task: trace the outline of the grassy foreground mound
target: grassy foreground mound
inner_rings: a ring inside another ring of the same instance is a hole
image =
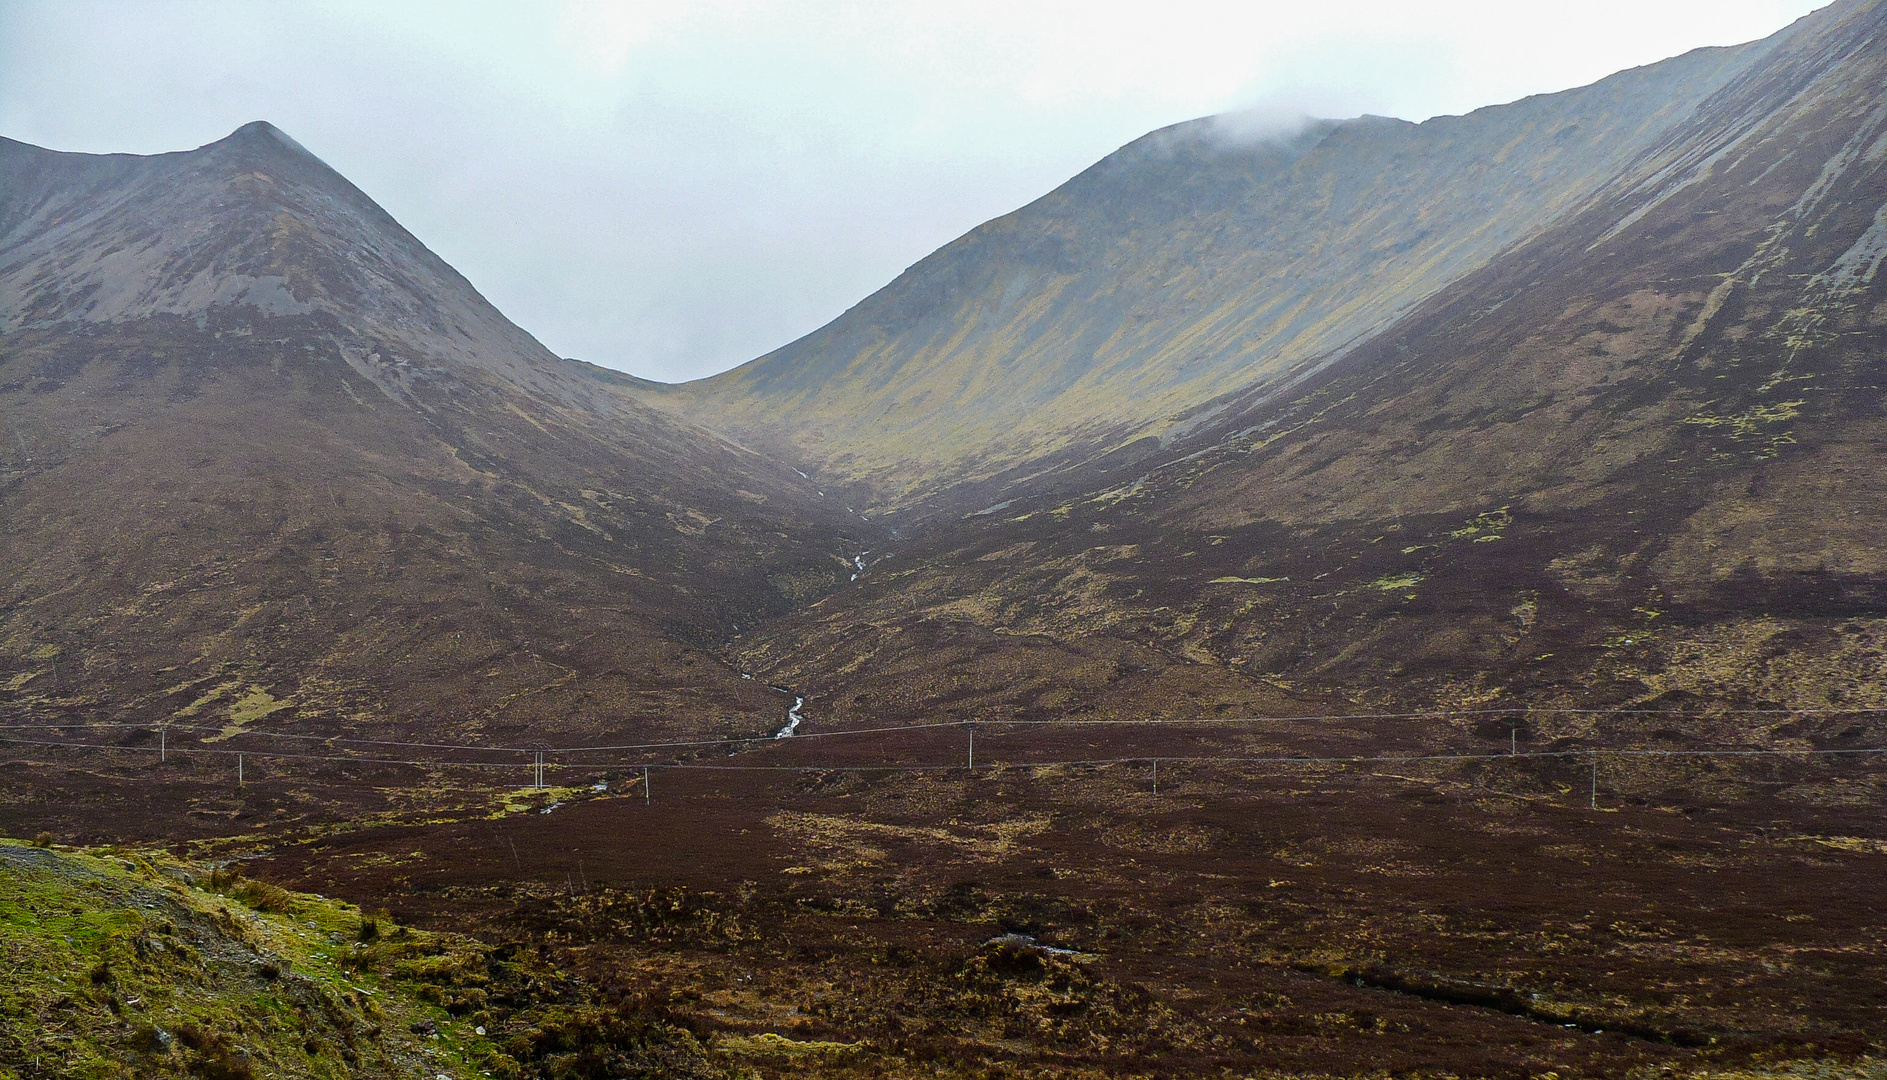
[[[207,870],[146,853],[57,849],[0,841],[0,1080],[52,1077],[199,1077],[222,1080],[256,1077],[468,1077],[717,1076],[692,1036],[629,1001],[611,1001],[586,983],[560,976],[533,950],[406,928],[342,902],[288,891],[223,870]]]

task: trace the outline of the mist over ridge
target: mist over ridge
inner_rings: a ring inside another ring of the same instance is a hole
[[[1887,1037],[1887,403],[1887,0],[1842,0],[1760,42],[1692,52],[1568,91],[1425,121],[1220,115],[1152,129],[1021,208],[961,234],[812,334],[721,376],[666,385],[560,355],[516,323],[297,124],[254,120],[197,149],[151,156],[65,153],[0,138],[0,919],[0,1077],[752,1080],[1225,1080],[1230,1077],[1744,1080],[1881,1080]]]
[[[988,475],[1020,460],[1087,447],[1103,452],[1145,435],[1165,437],[1198,421],[1188,413],[1231,391],[1300,379],[1383,330],[1421,300],[1577,207],[1708,97],[1766,54],[1771,42],[1694,52],[1580,88],[1415,124],[1376,116],[1337,121],[1254,114],[1208,117],[1148,133],[1053,191],[943,247],[826,327],[740,368],[648,398],[742,429],[763,428],[791,414],[793,446],[850,479],[891,486]]]

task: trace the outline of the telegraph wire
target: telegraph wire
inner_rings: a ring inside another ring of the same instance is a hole
[[[1135,765],[1147,763],[1237,765],[1401,765],[1417,763],[1456,763],[1530,759],[1567,759],[1681,757],[1800,757],[1887,754],[1887,747],[1785,749],[1767,748],[1691,748],[1687,749],[1591,748],[1528,751],[1517,753],[1467,753],[1375,755],[1195,755],[1145,754],[1108,758],[997,762],[980,771]],[[771,764],[767,765],[624,761],[563,766],[593,771],[611,768],[757,772],[900,772],[977,771],[960,764],[908,763],[804,765]],[[254,757],[259,759],[366,765],[390,765],[430,768],[519,769],[535,767],[533,762],[480,762],[456,760],[383,758],[196,747],[171,747],[168,752],[177,755]],[[158,748],[0,736],[0,744],[125,753],[158,753]]]
[[[1887,707],[1773,708],[1728,709],[1709,712],[1667,709],[1591,708],[1513,706],[1497,708],[1277,716],[1158,719],[1138,718],[1070,718],[1049,720],[1002,718],[964,719],[826,731],[795,732],[793,740],[971,727],[1055,727],[1090,726],[1155,727],[1233,725],[1267,723],[1327,723],[1362,720],[1401,720],[1480,716],[1577,715],[1658,716],[1704,719],[1730,716],[1813,715],[1854,715],[1887,713]],[[230,739],[246,737],[292,739],[335,744],[490,753],[532,753],[567,754],[750,745],[777,741],[773,734],[655,742],[561,746],[517,746],[396,741],[261,730],[229,731],[227,726],[150,723],[83,723],[61,724],[28,723],[0,725],[0,731],[31,730],[168,730],[216,733]]]

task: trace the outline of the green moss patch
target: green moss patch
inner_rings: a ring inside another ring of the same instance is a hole
[[[598,1003],[588,987],[549,968],[528,951],[404,927],[346,904],[153,854],[57,849],[0,841],[0,1024],[0,1080],[47,1076],[94,1078],[175,1077],[239,1080],[255,1077],[490,1077],[514,1080],[529,1075],[593,1075],[577,1066],[633,1071],[659,1061],[663,1075],[720,1075],[691,1036],[637,1011]]]

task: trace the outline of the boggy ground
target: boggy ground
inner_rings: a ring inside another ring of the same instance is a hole
[[[657,770],[650,793],[630,778],[609,795],[518,813],[374,827],[289,841],[249,864],[254,875],[375,905],[422,926],[469,928],[494,940],[532,940],[592,983],[663,1004],[663,1020],[690,1028],[725,1062],[772,1075],[1358,1075],[1618,1076],[1776,1069],[1792,1062],[1864,1072],[1887,1027],[1880,912],[1887,906],[1880,777],[1864,759],[1601,760],[1596,809],[1587,758],[1520,757],[1513,760],[1264,766],[1162,764],[1157,795],[1147,765],[950,768],[914,773]],[[984,734],[985,761],[1222,752],[1252,745],[1255,736],[1054,731],[1054,737]],[[889,751],[807,744],[700,764],[868,763]],[[960,763],[960,729],[914,735],[900,758]]]

